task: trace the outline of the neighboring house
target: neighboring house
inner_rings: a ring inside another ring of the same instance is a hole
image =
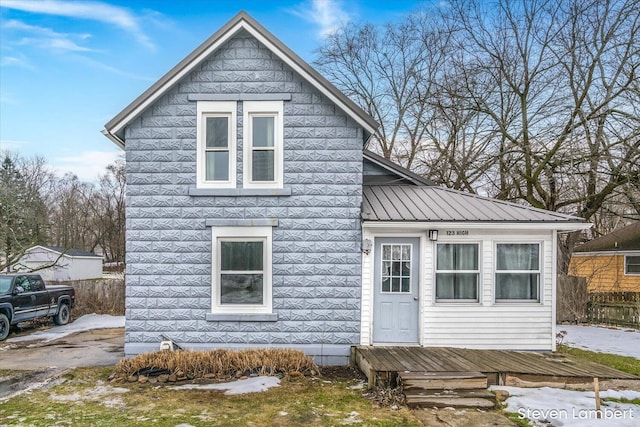
[[[640,221],[585,243],[576,247],[572,256],[569,268],[569,274],[586,278],[588,292],[640,292]]]
[[[17,271],[33,271],[47,265],[53,266],[37,271],[45,281],[66,281],[75,280],[94,279],[102,277],[102,257],[89,252],[77,249],[67,249],[56,246],[34,246],[26,251],[24,256],[20,260],[14,268]]]
[[[125,349],[127,355],[158,349],[163,334],[188,348],[298,347],[323,364],[345,364],[353,345],[390,344],[538,350],[555,348],[555,313],[556,239],[558,231],[585,228],[580,219],[443,188],[363,148],[379,124],[247,14],[241,12],[111,120],[102,132],[126,151],[127,185],[127,311]]]

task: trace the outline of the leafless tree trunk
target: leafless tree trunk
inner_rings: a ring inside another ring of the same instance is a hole
[[[443,185],[578,216],[604,227],[615,223],[611,217],[639,218],[640,160],[640,3],[632,0],[499,0],[490,4],[479,0],[450,0],[446,5],[424,9],[402,22],[388,24],[383,28],[351,25],[333,36],[320,51],[318,63],[333,81],[383,124],[377,137],[382,153],[390,159],[408,159],[403,163]],[[565,273],[572,248],[582,237],[574,232],[561,239],[559,271]],[[408,131],[407,122],[415,126],[415,131]]]

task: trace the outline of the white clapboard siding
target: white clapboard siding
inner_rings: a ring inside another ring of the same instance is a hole
[[[533,350],[551,350],[553,346],[552,288],[554,271],[552,258],[553,252],[552,231],[519,232],[470,230],[469,236],[448,238],[445,233],[440,233],[439,243],[451,241],[460,242],[477,242],[481,244],[481,268],[480,301],[476,303],[435,303],[434,272],[434,256],[435,244],[427,245],[427,253],[424,258],[425,266],[422,337],[422,346],[445,346],[490,349]],[[495,244],[501,242],[540,242],[542,251],[541,296],[541,303],[494,303]]]
[[[476,242],[480,244],[481,280],[478,303],[436,303],[434,283],[435,242],[429,241],[424,230],[421,252],[422,256],[420,300],[420,344],[424,346],[445,346],[487,349],[534,350],[552,350],[555,342],[553,323],[553,290],[555,267],[553,244],[553,232],[544,230],[527,231],[517,230],[482,230],[470,229],[467,235],[448,236],[445,230],[440,230],[439,243],[450,242]],[[541,275],[541,303],[494,303],[495,244],[500,242],[541,243],[542,254]],[[372,345],[373,281],[373,253],[363,256],[361,338],[361,345]],[[369,238],[373,242],[376,235],[390,237],[389,229],[381,233],[364,228],[363,238]]]

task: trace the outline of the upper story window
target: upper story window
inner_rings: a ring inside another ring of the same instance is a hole
[[[478,292],[480,271],[479,268],[479,245],[476,243],[441,243],[437,244],[436,259],[436,301],[440,302],[447,301],[460,301],[473,302],[478,301]]]
[[[496,249],[495,292],[496,302],[540,302],[540,279],[541,275],[540,264],[540,243],[497,243]]]
[[[625,275],[640,275],[640,255],[632,255],[634,256],[627,255],[625,258]]]
[[[243,155],[243,188],[283,188],[283,101],[244,101],[243,106],[243,142],[244,146]]]
[[[237,107],[235,102],[200,101],[197,105],[197,188],[236,188],[236,123]]]

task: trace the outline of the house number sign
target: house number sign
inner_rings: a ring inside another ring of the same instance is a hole
[[[446,236],[469,236],[469,230],[446,230],[445,232]]]

